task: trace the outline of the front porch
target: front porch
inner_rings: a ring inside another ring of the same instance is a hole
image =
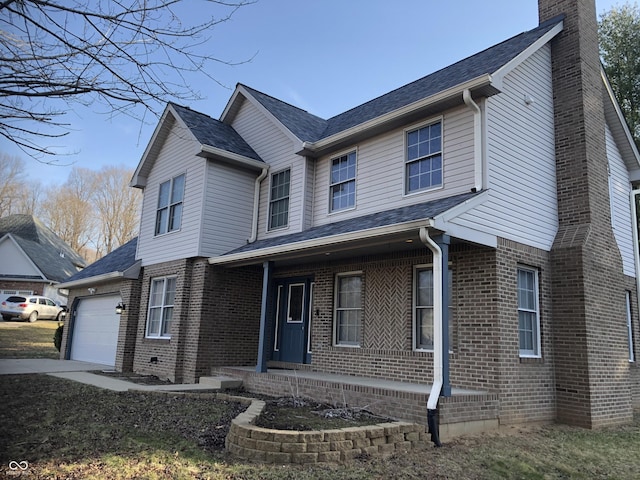
[[[394,419],[418,423],[423,425],[427,424],[427,402],[432,385],[380,379],[370,377],[323,373],[304,368],[300,369],[284,368],[269,368],[266,373],[258,373],[255,367],[248,366],[242,367],[227,366],[214,368],[211,375],[222,375],[242,379],[244,388],[249,392],[277,397],[286,396],[297,396],[337,406],[345,405],[363,408],[377,414],[388,416]],[[490,430],[499,426],[499,399],[497,394],[480,391],[456,388],[452,388],[451,397],[441,397],[439,401],[440,431],[441,439],[462,434]]]

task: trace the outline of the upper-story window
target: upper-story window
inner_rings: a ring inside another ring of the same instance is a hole
[[[356,177],[356,152],[354,151],[340,157],[332,159],[331,170],[330,203],[330,211],[333,212],[354,207],[355,203]]]
[[[290,189],[290,168],[274,174],[271,177],[270,201],[269,208],[269,229],[271,230],[288,226],[289,201]]]
[[[182,213],[185,179],[185,175],[183,174],[161,184],[159,189],[157,209],[155,231],[155,235],[158,235],[178,230],[180,230]]]
[[[417,129],[406,132],[406,193],[410,193],[433,188],[441,187],[443,182],[442,147],[442,122],[437,122]]]

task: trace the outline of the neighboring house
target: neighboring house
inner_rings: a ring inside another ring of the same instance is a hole
[[[488,425],[555,420],[590,427],[629,422],[640,399],[640,374],[636,363],[638,327],[638,259],[633,185],[640,180],[640,157],[599,63],[594,2],[539,0],[540,26],[330,119],[321,118],[244,85],[238,85],[219,121],[178,105],[168,104],[130,184],[145,191],[136,256],[141,265],[140,279],[123,284],[118,294],[127,307],[121,316],[115,366],[188,383],[215,372],[242,376],[248,390],[274,394],[296,393],[357,403],[400,418],[423,421],[440,394],[440,422]],[[65,284],[80,306],[87,297],[87,287],[99,290],[110,272],[106,269]],[[61,354],[68,359],[77,339],[73,338]],[[277,369],[295,369],[296,375],[278,375]],[[370,384],[366,379],[401,383]]]
[[[31,215],[17,214],[0,218],[0,301],[11,295],[19,294],[24,295],[37,294],[47,296],[66,306],[67,298],[58,293],[57,284],[83,268],[86,264],[85,260],[39,220]]]

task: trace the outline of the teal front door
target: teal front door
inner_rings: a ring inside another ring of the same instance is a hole
[[[313,283],[310,278],[304,278],[297,278],[277,280],[275,285],[276,299],[276,307],[274,327],[274,347],[273,358],[280,361],[296,363],[310,363],[311,347],[310,328],[312,312],[312,297]]]

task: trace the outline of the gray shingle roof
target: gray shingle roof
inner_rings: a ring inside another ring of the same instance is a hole
[[[10,233],[20,247],[48,280],[59,282],[73,274],[86,265],[85,260],[39,220],[31,215],[18,214],[0,218],[0,238]]]
[[[135,258],[137,246],[137,237],[136,237],[90,265],[65,280],[65,283],[102,275],[115,272],[123,272],[135,264],[136,260]]]
[[[234,254],[311,240],[379,227],[393,225],[418,220],[432,218],[482,193],[477,193],[467,193],[413,205],[398,208],[311,228],[297,233],[264,239],[240,247],[225,254]]]
[[[363,104],[326,120],[322,119],[296,107],[245,86],[263,106],[267,109],[285,126],[301,140],[313,142],[330,136],[443,91],[484,75],[494,73],[534,43],[562,20],[562,16],[550,20],[529,31],[520,34],[469,57]]]
[[[255,160],[262,161],[258,155],[231,126],[223,123],[206,115],[182,106],[172,103],[172,106],[197,139],[201,144],[219,148],[226,151],[244,156]]]

